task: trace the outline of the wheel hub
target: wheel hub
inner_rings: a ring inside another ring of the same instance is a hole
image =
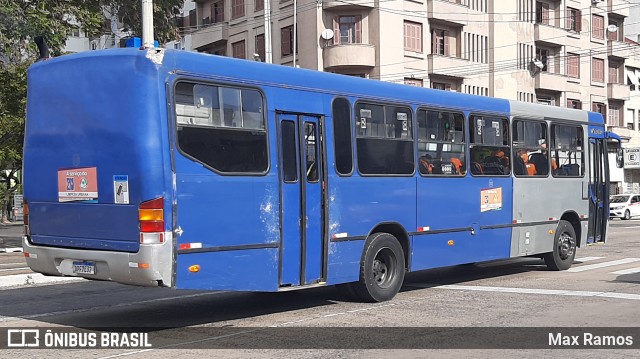
[[[574,254],[575,248],[575,241],[573,237],[566,233],[562,233],[559,239],[558,244],[558,253],[561,259],[565,260],[569,258]]]

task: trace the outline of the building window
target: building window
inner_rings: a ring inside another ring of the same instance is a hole
[[[568,53],[567,56],[567,74],[569,77],[576,78],[580,78],[580,55],[578,54],[574,54]]]
[[[628,109],[627,112],[627,114],[625,118],[627,122],[627,128],[634,130],[635,124],[635,109]]]
[[[608,35],[608,40],[617,41],[623,41],[624,37],[622,36],[621,36],[623,32],[623,28],[621,22],[621,21],[616,20],[609,18],[608,22],[611,27],[611,25],[615,26],[616,30],[617,31],[608,31],[607,29]]]
[[[555,98],[551,96],[545,96],[537,95],[536,98],[538,104],[546,105],[551,106],[555,106]]]
[[[281,56],[288,56],[293,54],[293,25],[281,28]]]
[[[597,102],[593,102],[592,105],[592,111],[595,112],[602,114],[604,118],[605,117],[606,119],[606,104]]]
[[[259,57],[259,61],[264,62],[265,62],[265,38],[264,34],[260,34],[255,37],[255,50]]]
[[[566,26],[567,30],[568,30],[576,32],[580,32],[581,30],[581,11],[573,8],[567,7],[567,11]]]
[[[604,61],[603,59],[593,58],[592,61],[592,81],[600,82],[604,82]]]
[[[421,87],[423,87],[423,80],[421,79],[409,78],[405,78],[404,80],[404,84],[407,85]]]
[[[609,109],[607,119],[607,125],[622,127],[624,122],[623,119],[623,106],[620,102],[609,101]]]
[[[604,39],[604,17],[599,15],[592,15],[592,37],[598,39]]]
[[[572,99],[567,99],[567,108],[578,109],[582,109],[582,104],[580,100]]]
[[[214,2],[211,6],[211,12],[213,20],[213,23],[217,23],[224,22],[224,0]]]
[[[256,11],[256,12],[264,10],[264,0],[255,0],[255,6],[254,11]]]
[[[547,49],[540,48],[536,48],[536,58],[542,62],[543,66],[540,70],[540,71],[545,72],[547,72],[549,68],[548,64],[549,58],[549,50]]]
[[[361,28],[361,15],[355,15],[353,16],[335,16],[333,20],[334,34],[334,44],[341,44],[362,43]]]
[[[540,2],[536,2],[536,23],[541,24],[548,25],[550,24],[549,17],[549,4],[547,3]]]
[[[431,34],[432,36],[432,53],[445,56],[449,56],[449,31],[438,29],[433,29]]]
[[[422,52],[422,24],[408,21],[404,21],[404,49],[407,51]]]
[[[447,83],[433,82],[431,84],[431,88],[439,90],[447,90],[447,91],[451,90],[451,85]]]
[[[244,0],[232,0],[231,13],[231,20],[235,19],[245,16]]]
[[[245,41],[243,40],[239,41],[232,44],[232,57],[242,59],[246,59],[245,45]]]
[[[620,63],[615,61],[613,61],[609,60],[609,83],[616,84],[621,83],[619,74],[620,72]]]

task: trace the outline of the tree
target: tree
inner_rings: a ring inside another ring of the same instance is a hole
[[[37,48],[33,40],[37,36],[43,36],[53,56],[62,56],[66,41],[73,31],[81,28],[88,37],[96,37],[111,29],[104,29],[107,12],[116,15],[126,30],[130,30],[133,34],[141,34],[141,0],[0,0],[0,209],[2,222],[7,220],[6,210],[12,195],[21,187],[17,174],[21,171],[27,86],[26,75],[27,68],[38,58]],[[182,7],[182,0],[155,0],[154,5],[154,27],[156,40],[163,42],[175,39],[177,35],[177,30],[172,19],[175,15],[175,9]]]

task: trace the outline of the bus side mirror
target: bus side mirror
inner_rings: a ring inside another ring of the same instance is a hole
[[[619,168],[623,168],[624,166],[624,159],[623,150],[622,148],[618,148],[616,152],[616,167]]]

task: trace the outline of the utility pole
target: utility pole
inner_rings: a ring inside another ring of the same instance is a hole
[[[153,0],[142,0],[142,48],[145,49],[154,47],[154,42],[153,19]]]
[[[264,21],[265,53],[265,63],[273,63],[272,56],[272,46],[271,23],[271,0],[264,0]]]

